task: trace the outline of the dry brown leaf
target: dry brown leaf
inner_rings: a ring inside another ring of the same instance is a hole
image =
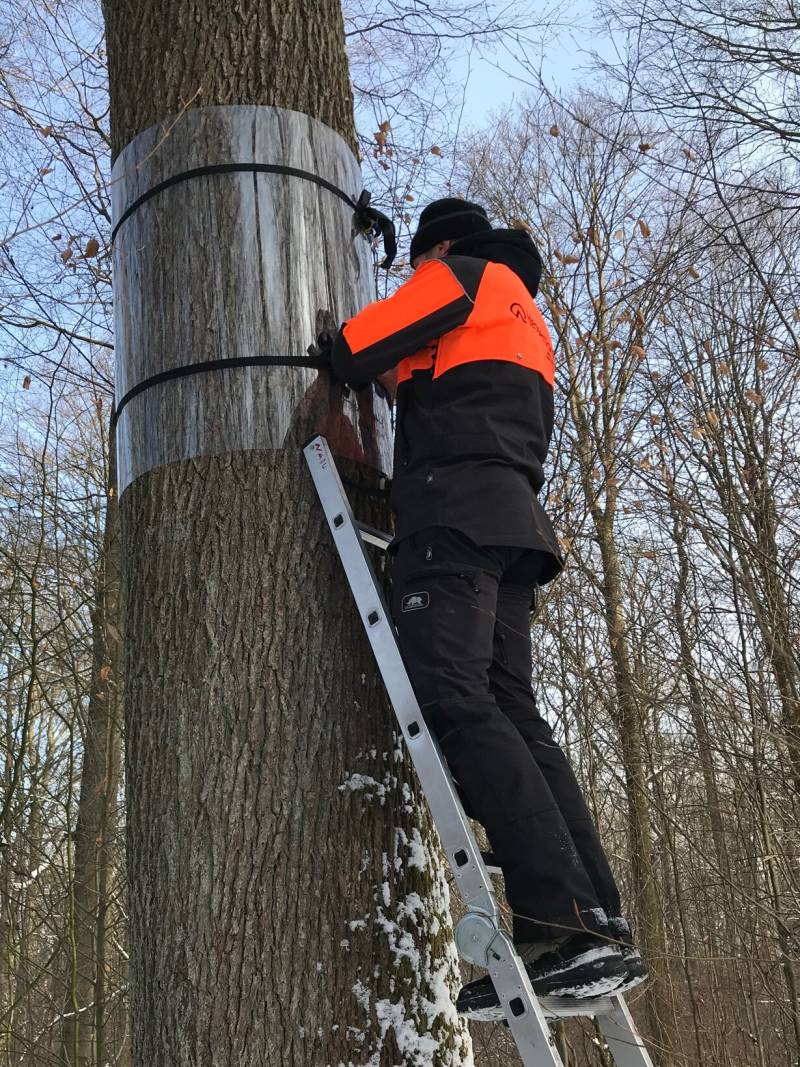
[[[717,365],[717,369],[720,376],[728,376],[730,373],[730,367],[728,363],[723,361]]]
[[[695,439],[700,439],[704,436],[704,431],[702,427],[698,426],[694,426],[692,430],[692,437]]]
[[[430,148],[430,153],[441,158],[442,154],[442,149],[437,145],[435,145]]]
[[[686,148],[682,148],[682,152],[686,158],[690,161],[695,161],[696,158],[690,150]]]
[[[515,217],[510,220],[510,229],[521,230],[530,233],[531,229],[530,225],[525,220]]]
[[[763,396],[755,390],[748,389],[744,391],[745,397],[756,406],[760,406],[763,402]]]
[[[84,258],[91,258],[97,255],[100,247],[99,240],[92,238],[88,240],[84,250]]]
[[[554,250],[554,254],[555,258],[561,262],[565,261],[564,260],[564,255],[558,250]]]
[[[708,338],[701,343],[702,350],[710,357],[712,356],[712,349],[711,342]]]
[[[572,255],[565,255],[561,261],[566,265],[572,265],[580,263],[580,258]]]
[[[646,352],[642,347],[634,344],[631,348],[631,353],[636,356],[640,360],[644,360],[646,357]]]
[[[406,202],[413,202],[414,200],[414,196],[410,194],[406,194],[404,198]]]
[[[710,426],[714,428],[718,427],[720,422],[719,416],[713,411],[706,411],[706,419]]]
[[[31,383],[31,375],[26,375],[23,380],[22,387],[25,390],[29,390]]]
[[[651,231],[648,225],[643,219],[639,219],[637,224],[641,233],[644,238],[649,238],[651,235]]]
[[[624,236],[624,231],[621,229],[619,229],[614,232],[614,240],[622,240]]]
[[[689,386],[693,385],[694,381],[694,378],[691,372],[685,372],[682,376],[683,383]]]
[[[558,125],[554,124],[549,128],[550,135],[555,137],[559,136],[560,132]]]
[[[768,360],[761,358],[757,360],[757,368],[762,371],[766,371],[769,366]]]
[[[642,328],[644,327],[646,323],[644,315],[640,309],[637,309],[635,313],[635,319],[636,325]]]
[[[62,251],[60,255],[63,262],[65,263],[73,256],[73,251],[71,247],[69,247]]]
[[[45,167],[39,169],[39,173],[41,176],[45,176],[49,174],[53,173],[53,168]]]
[[[45,127],[39,127],[39,131],[42,135],[46,137],[52,135],[53,131],[53,127],[49,125]]]
[[[387,119],[379,124],[379,129],[382,133],[386,134],[391,131],[391,127],[390,123]]]
[[[657,560],[657,553],[652,550],[646,550],[641,553],[642,558],[649,560]]]
[[[643,153],[648,152],[652,147],[651,143],[643,142],[639,144],[639,151]]]
[[[99,672],[99,678],[101,682],[107,682],[112,672],[112,667],[109,665],[104,665]]]
[[[700,278],[700,274],[694,266],[690,266],[687,270],[688,275],[695,280],[697,280]]]

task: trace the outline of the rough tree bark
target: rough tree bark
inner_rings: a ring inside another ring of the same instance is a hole
[[[292,434],[273,447],[243,447],[178,459],[136,476],[120,500],[123,533],[132,1063],[190,1065],[455,1064],[471,1064],[470,1044],[446,994],[458,975],[451,940],[446,881],[367,648],[299,449],[306,426],[299,409]],[[355,139],[341,12],[336,0],[242,0],[227,6],[188,0],[105,1],[114,156],[155,122],[178,119],[195,105],[249,105],[295,109],[331,126],[353,147]],[[128,262],[162,267],[163,284],[143,313],[157,318],[158,345],[184,363],[256,353],[241,348],[247,279],[236,275],[237,243],[246,239],[227,179],[215,179],[208,198],[219,195],[219,213],[190,250],[159,239],[164,210]],[[263,267],[264,320],[280,316],[283,299],[308,312],[311,291],[286,289],[294,265],[309,258],[311,216],[294,219],[293,240]],[[249,415],[273,426],[281,418],[263,368],[252,368],[233,386],[210,374],[197,390],[245,389]],[[324,260],[306,268],[327,274],[332,312],[342,317],[335,282],[348,248],[324,247]],[[308,410],[325,410],[330,396],[324,378],[280,367],[281,375],[306,375]],[[384,508],[355,499],[365,520],[386,523]],[[221,440],[238,411],[219,406]],[[192,338],[175,330],[178,305],[192,308],[183,321]],[[227,261],[216,289],[207,275]],[[122,415],[134,417],[138,399]]]

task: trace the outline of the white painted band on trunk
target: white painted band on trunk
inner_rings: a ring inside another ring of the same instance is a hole
[[[117,399],[148,377],[183,365],[219,359],[268,355],[302,359],[315,337],[316,312],[325,307],[341,322],[374,298],[373,259],[368,242],[353,230],[353,210],[330,190],[289,175],[244,173],[200,176],[166,189],[142,204],[121,226],[114,245],[114,277]],[[344,400],[335,389],[331,408],[327,383],[316,370],[290,366],[220,369],[161,382],[131,398],[117,422],[119,496],[138,476],[167,463],[246,450],[274,450],[302,445],[298,437],[315,430],[340,440],[342,454],[385,472],[391,471],[391,430],[388,404],[369,390]],[[191,109],[142,132],[119,154],[112,171],[112,210],[115,221],[140,195],[171,176],[205,165],[245,162],[278,164],[310,171],[357,199],[362,187],[359,164],[345,141],[329,127],[305,114],[272,107],[227,106]]]

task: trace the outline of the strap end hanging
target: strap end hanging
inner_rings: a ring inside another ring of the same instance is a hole
[[[371,194],[363,189],[355,205],[355,216],[357,229],[366,235],[373,234],[382,238],[385,256],[379,266],[386,271],[391,267],[397,252],[396,230],[393,222],[388,216],[369,205]]]

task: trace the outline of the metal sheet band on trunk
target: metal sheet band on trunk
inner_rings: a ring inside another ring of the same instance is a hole
[[[385,400],[370,390],[346,397],[316,370],[301,365],[315,336],[317,310],[327,308],[343,321],[373,298],[373,260],[368,241],[354,229],[352,207],[324,185],[328,182],[357,201],[362,186],[358,163],[344,139],[321,122],[299,112],[256,106],[195,108],[143,131],[117,158],[112,173],[112,208],[115,221],[151,188],[193,168],[236,163],[276,164],[319,175],[322,185],[289,174],[240,172],[204,175],[178,183],[140,204],[119,229],[114,246],[116,393],[118,400],[145,380],[159,374],[166,379],[130,397],[117,421],[119,495],[141,474],[171,462],[250,449],[263,450],[297,447],[313,429],[328,433],[342,457],[383,472],[391,471],[390,412]],[[220,360],[240,361],[207,373],[170,377],[169,372],[185,366]],[[295,366],[246,364],[258,356],[299,361]]]

